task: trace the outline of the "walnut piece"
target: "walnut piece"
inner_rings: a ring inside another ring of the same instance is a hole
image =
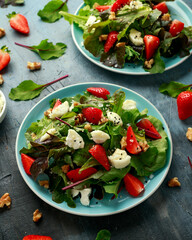
[[[107,40],[108,36],[107,34],[103,34],[99,36],[99,40],[100,42],[105,41]]]
[[[4,35],[5,37],[5,29],[1,28],[0,29],[0,37],[1,39]]]
[[[39,221],[42,217],[43,216],[41,212],[40,213],[39,208],[38,210],[37,208],[33,214],[33,220],[35,223]]]
[[[70,165],[63,165],[61,168],[64,174],[65,173],[66,174],[70,169]]]
[[[122,137],[122,138],[120,142],[122,151],[123,150],[125,150],[127,145],[127,140],[126,142],[127,138],[128,137],[123,136],[125,137]]]
[[[0,84],[1,86],[4,82],[3,76],[0,74]]]
[[[32,71],[36,70],[40,70],[41,68],[41,63],[39,62],[28,62],[27,64],[27,68],[31,70]]]
[[[98,2],[94,3],[93,8],[94,9],[95,9],[99,6],[101,6],[97,3]]]
[[[124,47],[126,43],[124,42],[120,42],[116,44],[116,47]]]
[[[170,21],[171,20],[170,15],[171,14],[168,13],[164,14],[161,18],[162,21]]]
[[[107,118],[103,116],[102,116],[100,121],[99,121],[98,125],[101,125],[109,121],[108,118]]]
[[[175,177],[171,179],[168,181],[168,186],[171,187],[180,187],[181,185],[181,184],[178,179],[179,178]]]
[[[111,14],[109,16],[109,20],[115,20],[116,18],[115,12],[111,12]]]
[[[40,180],[38,181],[40,186],[42,186],[47,189],[49,188],[49,181],[47,180]]]
[[[11,199],[9,195],[9,193],[5,193],[0,199],[0,208],[4,208],[2,207],[7,206],[9,209],[11,206]]]
[[[189,127],[186,133],[186,136],[189,141],[192,141],[192,128]]]
[[[78,114],[75,118],[75,125],[81,124],[85,122],[85,121],[84,117],[82,113]]]
[[[153,64],[154,64],[154,59],[153,58],[148,61],[147,60],[144,62],[144,66],[148,69],[151,69]]]
[[[52,108],[48,109],[48,110],[44,112],[44,116],[50,117],[49,116],[49,115],[52,111]]]
[[[86,124],[84,127],[84,129],[88,130],[90,133],[92,130],[92,126],[90,124]]]
[[[149,146],[147,143],[147,141],[140,141],[139,144],[143,151],[146,152],[148,150]]]

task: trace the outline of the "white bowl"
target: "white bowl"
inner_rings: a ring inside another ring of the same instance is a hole
[[[0,89],[0,96],[2,96],[4,103],[2,111],[0,113],[0,124],[4,119],[5,117],[7,112],[7,108],[6,99],[2,91]]]

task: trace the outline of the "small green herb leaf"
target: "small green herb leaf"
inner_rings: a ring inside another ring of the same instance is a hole
[[[43,39],[39,45],[30,46],[22,45],[24,44],[14,43],[17,45],[28,49],[35,52],[44,60],[48,60],[58,58],[64,54],[67,47],[64,43],[57,43],[54,46],[52,42],[48,42],[48,39],[45,39],[44,41]]]
[[[100,230],[97,235],[96,240],[110,240],[111,238],[111,234],[108,230],[102,229],[104,230]]]
[[[164,83],[160,86],[159,91],[164,94],[172,97],[175,98],[182,92],[188,89],[189,87],[190,89],[190,85],[186,85],[181,83],[172,81],[173,82],[168,83]]]
[[[61,14],[59,14],[60,11],[67,12],[68,10],[67,5],[67,1],[63,2],[62,0],[51,0],[51,1],[47,3],[43,9],[44,10],[40,10],[37,15],[44,21],[50,23],[52,23],[58,20],[62,17]]]

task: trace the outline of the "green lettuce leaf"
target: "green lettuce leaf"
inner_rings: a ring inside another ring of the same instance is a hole
[[[111,181],[113,182],[109,184],[108,182],[108,184],[104,184],[103,187],[106,193],[113,194],[117,197],[118,195],[118,191],[121,181],[121,180],[117,181]]]
[[[158,49],[155,54],[154,57],[154,64],[151,69],[146,69],[145,67],[145,71],[147,71],[151,73],[152,74],[159,73],[163,73],[165,69],[165,64],[161,57],[160,53],[160,49]]]
[[[122,169],[117,169],[113,167],[112,167],[110,171],[106,171],[101,177],[100,180],[106,183],[110,183],[112,181],[118,181],[122,179],[130,170],[130,166],[127,167]]]

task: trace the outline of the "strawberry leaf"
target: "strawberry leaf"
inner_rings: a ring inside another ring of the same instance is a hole
[[[172,81],[173,82],[167,83],[163,83],[160,87],[159,89],[160,93],[170,96],[174,98],[175,98],[182,92],[188,89],[189,87],[190,89],[190,85],[186,85],[181,83]]]
[[[48,60],[58,58],[64,54],[67,47],[64,43],[57,43],[54,46],[52,42],[48,42],[48,39],[45,39],[44,41],[43,39],[39,45],[29,46],[23,45],[18,43],[14,43],[17,45],[28,49],[35,52],[44,60]]]
[[[52,23],[58,20],[62,17],[59,13],[60,11],[67,12],[68,12],[67,1],[63,2],[62,0],[51,0],[51,1],[47,3],[43,9],[44,10],[40,10],[37,15],[41,18],[41,20],[45,22]]]
[[[17,5],[19,5],[24,4],[24,0],[4,0],[0,1],[0,7],[6,7],[10,4],[14,6]]]
[[[102,230],[100,230],[97,235],[96,240],[110,240],[111,238],[111,234],[108,230],[104,229]]]

